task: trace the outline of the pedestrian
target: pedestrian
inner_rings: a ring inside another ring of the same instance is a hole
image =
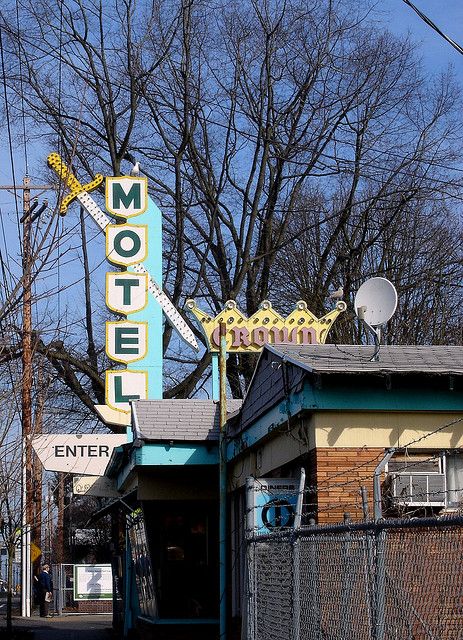
[[[49,608],[49,604],[53,596],[53,585],[51,577],[48,572],[50,568],[48,564],[44,564],[38,578],[38,589],[39,601],[40,617],[51,617],[48,612]]]

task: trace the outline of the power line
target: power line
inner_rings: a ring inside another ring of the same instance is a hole
[[[63,60],[62,56],[63,46],[63,1],[60,2],[59,19],[59,51],[58,74],[58,111],[57,142],[58,152],[61,156],[62,150],[62,142],[60,134],[61,111],[62,107],[62,64]],[[58,216],[58,236],[57,249],[58,253],[57,272],[57,280],[58,298],[57,302],[58,316],[58,330],[61,317],[61,297],[60,293],[61,287],[61,263],[60,259],[61,255],[61,235],[59,232],[60,221]],[[60,176],[59,192],[61,192],[61,174]],[[62,223],[62,230],[64,227],[64,223]]]
[[[20,219],[18,203],[18,195],[17,193],[15,167],[13,152],[12,138],[10,117],[5,68],[4,57],[3,39],[2,34],[3,30],[0,25],[0,58],[2,69],[2,79],[4,94],[5,112],[6,116],[8,137],[9,153],[10,162],[13,182],[13,186],[16,216],[18,239],[21,247],[21,233],[19,219]],[[22,246],[21,248],[21,256],[22,254]]]
[[[463,54],[463,47],[461,46],[448,36],[429,18],[421,11],[409,0],[403,0],[404,3],[411,7],[420,18],[429,26],[434,30],[442,37],[453,47],[461,54]]]

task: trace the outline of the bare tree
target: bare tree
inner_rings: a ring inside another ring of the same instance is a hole
[[[408,302],[421,299],[418,261],[427,261],[428,276],[434,269],[443,286],[458,273],[460,258],[455,244],[444,261],[437,248],[453,221],[444,214],[457,204],[462,181],[454,167],[461,133],[458,122],[459,92],[448,75],[431,82],[422,75],[411,43],[374,27],[374,8],[335,0],[327,2],[251,0],[246,3],[215,3],[214,10],[203,0],[145,4],[66,0],[61,2],[25,2],[22,9],[23,34],[4,17],[11,53],[22,60],[23,81],[12,68],[12,87],[28,86],[24,99],[37,131],[51,142],[59,139],[63,153],[81,175],[92,175],[95,169],[117,175],[138,159],[164,214],[165,244],[165,287],[178,307],[191,295],[215,314],[227,299],[236,299],[250,315],[267,296],[282,306],[302,295],[316,312],[323,312],[328,290],[342,283],[348,298],[366,275],[381,273],[398,279],[403,297],[404,326],[416,327],[402,338],[424,341],[449,339],[437,315],[430,323],[434,328],[418,333],[418,313],[432,305],[432,313],[440,313],[431,293],[427,305]],[[93,313],[91,297],[86,296],[86,348],[74,347],[61,337],[36,343],[64,382],[89,410],[101,396],[102,358],[89,320]],[[189,358],[166,326],[167,397],[192,395],[208,365],[208,353]],[[247,369],[239,358],[231,358],[228,376],[234,395],[241,396]],[[442,219],[432,241],[426,242],[426,220],[438,211]],[[445,303],[458,310],[459,292],[452,284],[445,288]],[[341,328],[339,337],[353,339],[350,327]],[[91,282],[84,268],[87,292]]]

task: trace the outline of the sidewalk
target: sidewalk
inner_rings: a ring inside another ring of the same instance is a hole
[[[14,617],[13,622],[13,628],[16,630],[24,629],[33,632],[33,640],[109,640],[114,637],[112,634],[112,614],[107,614],[93,615],[89,614],[54,616],[51,618],[43,619],[36,616],[29,618]],[[0,639],[2,638],[5,627],[5,621],[0,619]]]

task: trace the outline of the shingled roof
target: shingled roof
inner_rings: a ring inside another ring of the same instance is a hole
[[[193,399],[179,400],[166,400],[139,400],[132,404],[134,420],[134,437],[147,441],[216,441],[219,437],[219,405],[218,401]],[[227,404],[227,412],[229,416],[239,410],[243,401],[228,399]]]
[[[311,372],[320,374],[339,373],[345,374],[366,373],[421,373],[463,375],[463,346],[381,346],[378,355],[378,360],[370,361],[376,350],[374,346],[333,345],[329,344],[323,345],[315,344],[302,346],[290,345],[267,346],[266,348],[274,354]]]

